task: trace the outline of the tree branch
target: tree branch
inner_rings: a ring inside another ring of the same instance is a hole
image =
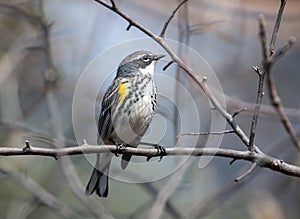
[[[286,163],[281,160],[267,155],[262,153],[252,153],[248,151],[241,151],[228,149],[218,148],[189,148],[177,147],[175,148],[166,148],[166,155],[162,155],[165,156],[176,156],[180,155],[189,156],[214,156],[248,161],[254,163],[261,167],[268,168],[281,173],[292,176],[300,177],[300,167]],[[122,154],[126,153],[138,156],[142,156],[147,157],[151,156],[154,157],[158,157],[162,156],[156,149],[139,148],[135,148],[127,147],[120,149],[113,145],[90,145],[84,144],[82,145],[64,148],[56,148],[58,149],[51,148],[31,147],[22,148],[4,147],[0,147],[0,155],[5,156],[21,156],[28,155],[45,156],[52,157],[59,160],[59,157],[71,155],[89,154],[100,153],[115,153]]]

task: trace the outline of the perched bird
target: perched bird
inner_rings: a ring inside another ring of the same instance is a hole
[[[137,147],[146,131],[155,113],[157,94],[156,88],[153,77],[156,62],[165,55],[156,55],[147,51],[137,51],[124,58],[118,67],[116,76],[105,93],[102,102],[102,106],[98,122],[98,138],[97,143],[100,145],[104,144],[125,145],[131,147]],[[97,155],[97,160],[90,179],[85,190],[86,195],[90,195],[94,192],[101,197],[108,197],[108,177],[110,164],[113,154],[111,153],[102,153]],[[128,154],[123,154],[121,162],[121,168],[126,168],[132,155]]]

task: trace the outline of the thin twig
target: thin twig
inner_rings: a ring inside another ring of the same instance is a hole
[[[239,114],[242,112],[247,110],[247,108],[245,107],[242,108],[233,113],[232,116],[234,118]]]
[[[283,13],[287,0],[281,0],[281,2],[277,16],[277,17],[276,21],[274,25],[272,37],[271,38],[269,51],[271,55],[275,52],[274,46],[275,48],[275,43],[277,36],[281,21],[281,20]]]
[[[296,39],[293,37],[291,37],[286,44],[275,52],[272,56],[272,62],[275,63],[280,58],[292,47],[295,42]]]
[[[250,167],[250,168],[246,170],[243,174],[236,178],[235,179],[234,181],[237,182],[239,182],[247,177],[251,174],[253,173],[257,166],[256,162],[255,164],[254,162]]]
[[[206,135],[222,135],[230,133],[235,133],[235,130],[231,129],[232,130],[217,131],[213,132],[215,131],[209,132],[196,132],[182,133],[178,135],[177,134],[177,138],[181,137],[182,136],[191,136]]]
[[[267,74],[267,83],[269,91],[270,98],[273,105],[278,114],[281,119],[282,123],[283,124],[293,143],[293,144],[300,153],[300,142],[297,136],[297,134],[292,125],[289,119],[286,115],[282,104],[281,99],[278,94],[277,91],[273,77],[271,71],[268,71]]]
[[[254,112],[252,120],[250,132],[249,149],[252,153],[254,150],[254,140],[256,132],[256,128],[259,114],[263,96],[263,89],[265,74],[265,72],[261,72],[258,68],[253,69],[258,73],[259,79],[257,95],[256,103]],[[267,39],[265,29],[265,24],[264,20],[262,16],[259,16],[259,34],[262,44],[262,48],[266,50],[268,49],[266,43]],[[265,58],[268,59],[270,58]]]
[[[182,0],[177,6],[171,14],[165,23],[161,31],[160,36],[160,37],[164,38],[165,34],[165,33],[170,22],[175,15],[176,13],[182,5],[188,1],[189,0]]]
[[[250,102],[246,102],[238,99],[233,98],[224,94],[225,96],[226,101],[226,105],[228,109],[236,110],[240,110],[242,106],[243,107],[248,109],[242,112],[243,115],[249,116],[249,115],[253,116],[253,113],[255,109],[255,104]],[[264,104],[261,104],[260,111],[260,118],[275,120],[280,119],[277,112],[274,110],[273,106]],[[300,113],[298,109],[294,108],[285,107],[284,109],[285,111],[287,116],[291,119],[296,122],[300,122]]]
[[[164,66],[162,70],[165,71],[168,67],[174,63],[174,61],[172,60],[170,61]]]

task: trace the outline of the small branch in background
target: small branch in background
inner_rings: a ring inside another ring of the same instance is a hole
[[[293,127],[289,119],[286,115],[280,98],[277,92],[277,91],[273,77],[271,71],[267,72],[267,83],[269,91],[270,98],[273,105],[275,109],[280,117],[283,124],[293,143],[293,144],[300,153],[300,142],[297,136],[296,132]]]
[[[165,23],[161,31],[160,36],[162,38],[166,37],[165,36],[165,33],[170,22],[172,20],[176,13],[184,3],[185,3],[189,0],[182,0],[177,6],[171,14]]]
[[[236,110],[240,110],[242,106],[248,110],[243,110],[241,114],[247,116],[251,116],[252,118],[255,108],[255,104],[250,102],[246,102],[235,98],[233,98],[227,95],[225,95],[226,101],[226,105],[228,109]],[[260,111],[260,118],[266,119],[274,121],[280,120],[278,114],[275,110],[273,106],[265,104],[261,104]],[[294,108],[284,107],[287,116],[291,119],[296,122],[300,122],[300,113],[298,109]]]
[[[287,132],[290,136],[293,143],[299,152],[300,152],[300,142],[294,129],[289,119],[285,113],[281,100],[277,92],[277,91],[273,77],[271,68],[274,63],[274,61],[277,61],[279,57],[281,57],[293,44],[294,40],[292,37],[288,42],[288,43],[279,50],[278,53],[275,53],[275,59],[273,60],[271,55],[270,54],[268,46],[266,40],[266,29],[264,24],[265,20],[263,16],[260,16],[259,20],[260,22],[260,32],[263,57],[263,71],[267,78],[267,82],[269,93],[270,99],[284,126]]]
[[[275,52],[272,56],[272,62],[274,63],[286,53],[294,44],[296,40],[294,37],[291,37],[286,44]]]
[[[287,0],[281,0],[281,5],[280,3],[279,12],[278,10],[276,21],[274,25],[272,36],[271,38],[269,51],[271,55],[273,55],[275,51],[275,43],[278,33],[279,28],[280,26],[281,20],[283,13]]]
[[[43,38],[43,46],[45,54],[44,58],[45,60],[43,68],[42,73],[44,80],[46,106],[48,110],[49,116],[49,120],[51,131],[53,135],[52,142],[49,144],[56,149],[60,149],[65,147],[65,139],[62,121],[61,114],[60,106],[57,94],[56,83],[58,79],[58,74],[55,68],[51,51],[50,33],[51,29],[49,28],[52,26],[47,24],[47,19],[44,15],[44,9],[43,2],[39,0],[39,6],[40,14],[39,18],[42,24],[41,27],[41,31]],[[90,214],[96,217],[113,218],[113,217],[107,209],[99,203],[96,203],[94,200],[90,199],[84,195],[84,188],[73,164],[71,159],[68,157],[64,157],[58,161],[63,174],[68,184],[68,187],[78,200],[89,210]],[[56,155],[52,156],[56,159],[60,158]],[[30,147],[29,151],[32,149]]]
[[[13,173],[6,170],[2,168],[0,168],[0,177],[6,177],[15,181],[19,184],[33,196],[35,197],[35,200],[44,205],[47,206],[55,212],[61,215],[66,218],[81,218],[81,217],[78,213],[62,202],[30,178],[20,173]]]
[[[155,182],[145,182],[139,184],[145,191],[149,193],[151,197],[155,198],[159,192],[159,189],[155,187]],[[173,218],[180,218],[181,216],[179,209],[177,209],[175,205],[169,200],[167,200],[165,204],[165,208],[166,212],[168,212],[172,219]],[[133,219],[136,218],[141,218],[140,214],[144,214],[146,210],[146,206],[150,206],[152,202],[152,198],[150,201],[151,202],[146,202],[144,205],[140,207],[127,218]],[[141,182],[146,180],[134,171],[127,171],[126,176],[132,179],[136,179]]]
[[[255,168],[257,165],[256,164],[252,164],[248,170],[245,173],[240,176],[235,178],[235,180],[230,182],[218,191],[202,200],[194,205],[194,206],[189,212],[185,212],[185,215],[181,218],[184,219],[196,219],[203,218],[212,212],[220,208],[216,208],[216,206],[220,206],[219,207],[223,204],[240,189],[250,182],[250,181],[254,179],[252,176],[252,178],[248,178],[248,180],[243,180],[252,173],[254,172]],[[237,184],[237,180],[238,178],[238,182]]]
[[[264,17],[265,16],[261,14],[258,18],[259,26],[259,36],[261,44],[263,58],[263,62],[264,68],[268,68],[271,63],[271,57],[269,53],[269,48],[267,42],[266,24],[266,22]],[[266,71],[266,69],[263,70]]]
[[[250,130],[249,146],[249,150],[252,152],[254,152],[254,141],[256,132],[256,128],[261,105],[263,96],[264,95],[263,90],[264,81],[265,75],[265,71],[261,72],[259,68],[257,67],[253,67],[254,71],[258,74],[259,78],[259,79],[256,102]],[[265,29],[265,24],[264,20],[262,16],[259,16],[259,34],[262,44],[263,49],[268,50],[266,43],[267,39]],[[269,56],[264,59],[269,60]]]
[[[222,135],[231,133],[235,133],[235,130],[231,129],[232,130],[217,131],[213,132],[215,131],[207,132],[196,132],[182,133],[178,135],[177,134],[177,138],[178,138],[182,136],[191,136],[206,135]]]
[[[170,176],[168,180],[163,186],[158,193],[155,200],[154,200],[153,204],[148,213],[148,218],[151,219],[157,219],[162,218],[163,212],[164,212],[164,208],[169,199],[176,191],[183,179],[187,170],[188,170],[191,165],[193,161],[192,159],[189,159],[178,169],[171,175]]]

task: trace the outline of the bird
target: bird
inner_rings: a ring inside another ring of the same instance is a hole
[[[106,91],[103,97],[97,126],[98,130],[97,145],[121,145],[131,147],[137,147],[148,128],[155,113],[157,103],[157,89],[153,77],[157,61],[166,56],[164,55],[157,55],[148,51],[136,51],[124,58],[118,66],[116,76]],[[114,153],[98,153],[95,165],[90,178],[86,187],[85,194],[89,196],[95,192],[99,197],[108,197],[108,180],[110,164]],[[121,164],[122,169],[126,168],[130,160],[132,155],[126,153],[122,155]]]

